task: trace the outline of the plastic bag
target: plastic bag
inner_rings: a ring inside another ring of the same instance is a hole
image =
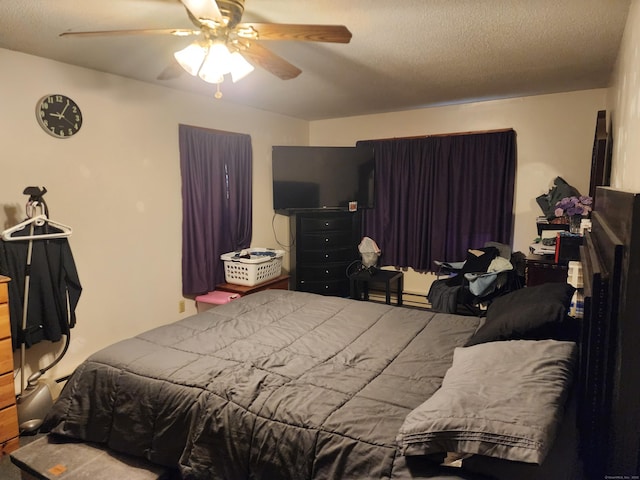
[[[379,257],[381,253],[380,249],[374,240],[368,237],[363,237],[358,247],[360,253],[362,258],[362,263],[364,267],[368,268],[376,266]]]

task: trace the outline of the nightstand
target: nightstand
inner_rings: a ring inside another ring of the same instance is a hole
[[[567,264],[563,265],[556,263],[553,255],[541,255],[529,254],[525,260],[525,276],[526,286],[533,286],[545,283],[565,283],[567,280],[567,275],[568,269]]]
[[[273,289],[289,290],[289,275],[282,275],[276,278],[253,286],[249,286],[226,283],[217,284],[215,288],[217,290],[240,294],[242,296],[257,292],[262,290]]]
[[[360,272],[350,275],[350,298],[368,300],[369,298],[369,284],[384,284],[385,288],[385,296],[386,304],[391,304],[391,284],[396,282],[397,302],[397,306],[402,306],[403,302],[402,296],[403,292],[403,272],[392,270],[377,270],[376,273],[372,274],[365,270]]]

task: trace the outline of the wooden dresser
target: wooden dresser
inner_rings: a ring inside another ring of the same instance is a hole
[[[18,422],[13,375],[13,354],[11,336],[7,285],[10,279],[0,275],[0,457],[10,453],[19,447],[19,435]]]

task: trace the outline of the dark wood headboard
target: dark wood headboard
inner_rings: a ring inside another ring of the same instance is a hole
[[[596,208],[592,214],[592,232],[586,234],[581,253],[583,272],[585,301],[580,344],[579,404],[578,425],[580,431],[582,456],[589,479],[601,479],[608,475],[632,476],[640,473],[640,194],[599,186],[596,190]]]

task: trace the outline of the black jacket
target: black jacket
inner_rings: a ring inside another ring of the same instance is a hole
[[[33,240],[27,318],[27,327],[25,333],[21,332],[27,264],[27,254],[29,241],[0,241],[0,274],[10,277],[9,288],[10,314],[13,348],[17,349],[23,341],[28,347],[45,339],[55,342],[60,340],[62,335],[66,335],[76,322],[75,310],[82,290],[70,246],[67,238]],[[30,231],[15,232],[12,237],[28,235]],[[43,233],[37,230],[44,227],[35,227],[34,234]]]

